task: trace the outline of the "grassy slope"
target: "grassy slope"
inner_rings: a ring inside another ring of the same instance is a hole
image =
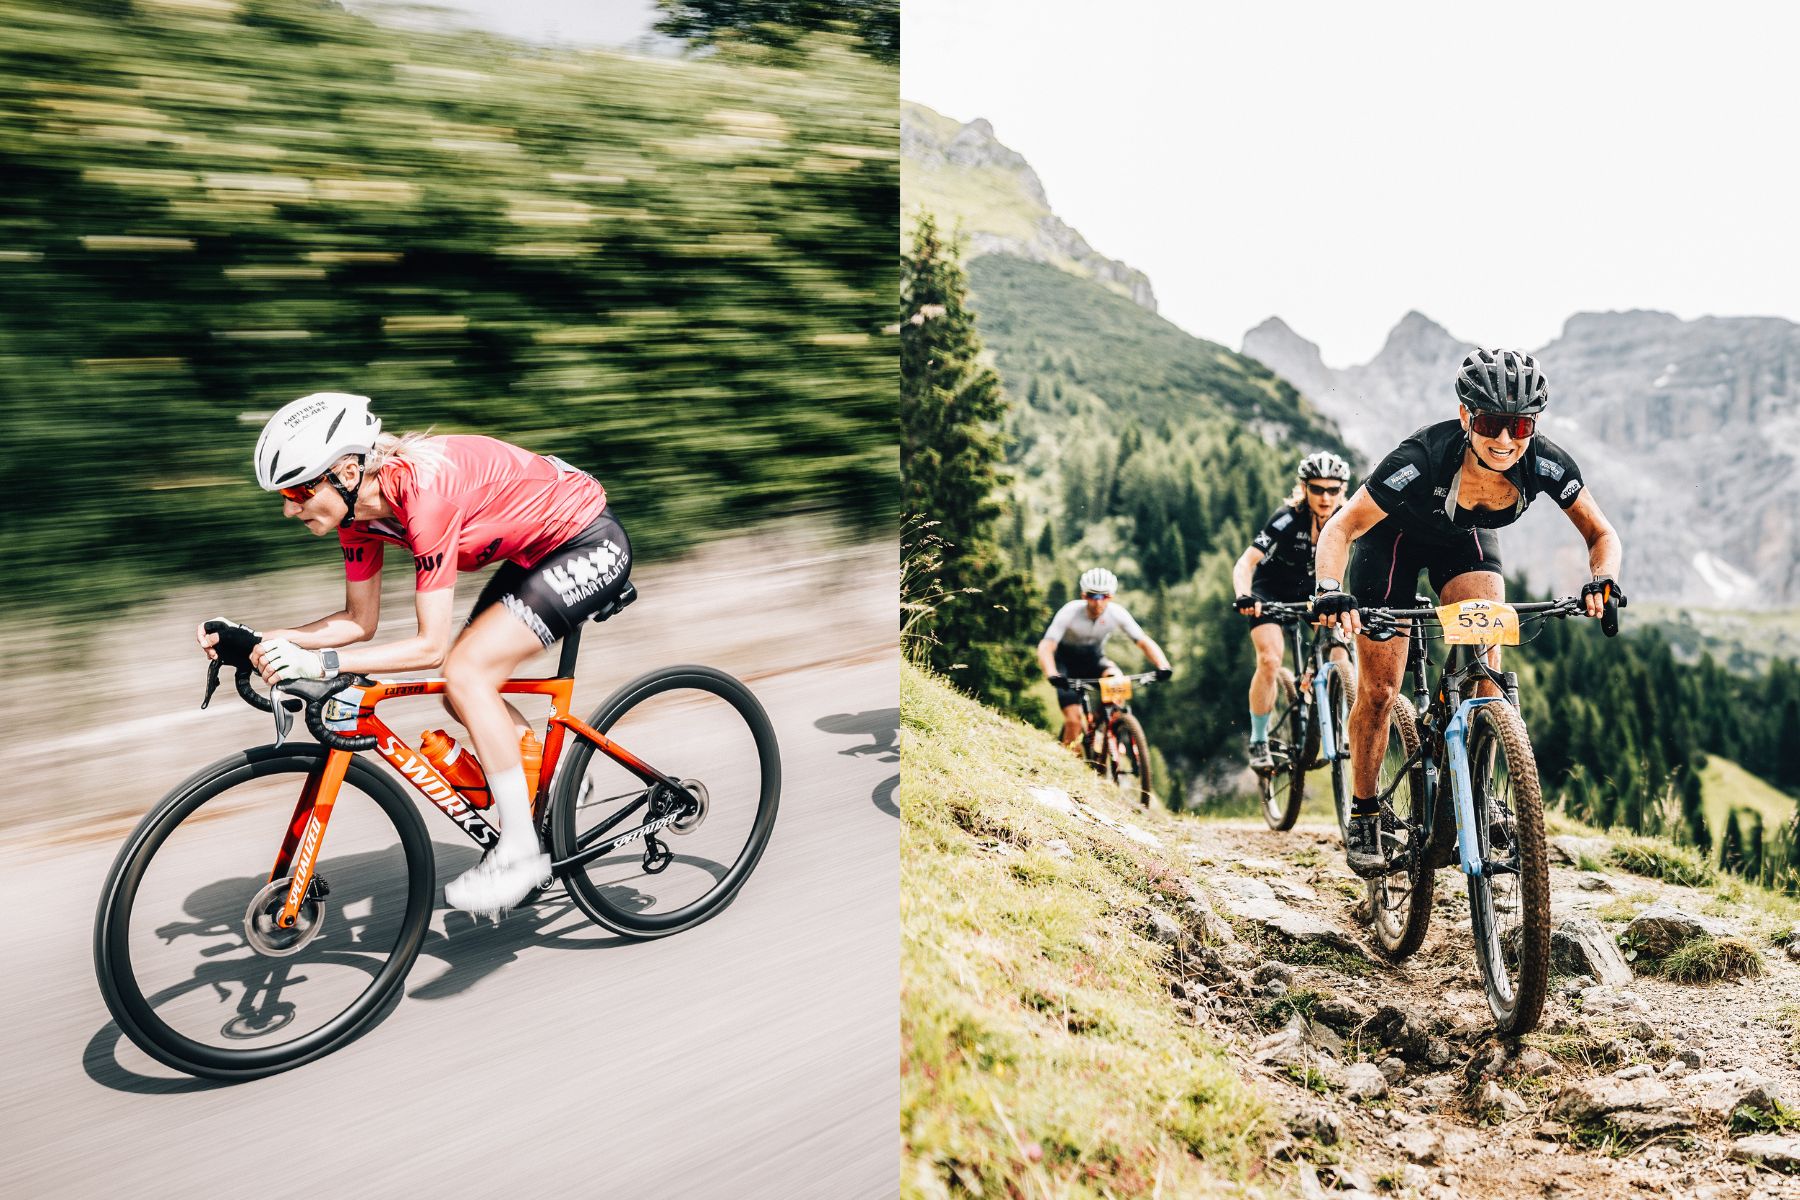
[[[1104,826],[1082,822],[1033,801],[1025,786],[1058,787],[1078,798],[1097,785],[1094,777],[1040,733],[995,714],[909,665],[902,672],[902,1066],[903,1193],[910,1196],[946,1196],[954,1189],[994,1196],[1193,1195],[1252,1191],[1271,1123],[1262,1103],[1204,1034],[1174,1009],[1161,966],[1167,949],[1141,933],[1141,915],[1158,878],[1168,878],[1156,852]],[[1052,841],[1065,842],[1071,852],[1059,857]]]
[[[970,263],[971,303],[979,314],[980,331],[1015,401],[1026,394],[1024,383],[1033,373],[1044,373],[1043,360],[1048,357],[1078,388],[1099,398],[1121,425],[1131,417],[1151,426],[1160,419],[1227,414],[1238,419],[1264,421],[1283,427],[1294,441],[1346,452],[1335,428],[1287,383],[1256,361],[1188,333],[1164,319],[1092,283],[1047,266],[1004,255],[988,255]]]
[[[1748,809],[1761,813],[1766,831],[1770,832],[1794,819],[1795,800],[1729,760],[1710,754],[1702,774],[1703,804],[1708,826],[1715,838],[1722,837],[1731,808]]]

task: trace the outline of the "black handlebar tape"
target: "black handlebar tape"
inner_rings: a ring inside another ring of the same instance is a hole
[[[250,686],[251,670],[247,667],[239,667],[236,672],[236,686],[240,695],[247,703],[266,712],[272,712],[274,707],[273,700],[258,693]]]
[[[308,728],[320,743],[332,749],[355,752],[374,749],[378,739],[371,735],[342,735],[326,727],[323,717],[323,706],[332,697],[351,685],[356,677],[344,675],[324,683],[318,695],[306,697],[305,717]]]

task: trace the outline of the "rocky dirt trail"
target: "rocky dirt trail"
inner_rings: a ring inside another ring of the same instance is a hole
[[[1175,820],[1181,841],[1167,847],[1170,868],[1190,898],[1177,915],[1147,913],[1152,933],[1173,944],[1176,1004],[1209,1027],[1283,1109],[1303,1194],[1486,1198],[1538,1196],[1800,1197],[1800,1144],[1787,1103],[1800,1104],[1800,1060],[1794,1048],[1800,977],[1777,913],[1742,889],[1696,890],[1616,870],[1579,869],[1608,861],[1604,841],[1555,837],[1551,878],[1558,970],[1538,1033],[1506,1045],[1495,1040],[1470,941],[1466,895],[1453,871],[1441,872],[1430,938],[1410,963],[1390,965],[1372,948],[1354,913],[1363,891],[1344,866],[1335,827],[1303,824],[1285,834],[1240,822]],[[1687,985],[1633,970],[1618,949],[1621,933],[1646,963],[1692,936],[1743,936],[1766,972],[1760,978]]]

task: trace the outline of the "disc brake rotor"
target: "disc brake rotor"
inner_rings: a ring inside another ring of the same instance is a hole
[[[244,929],[246,941],[259,954],[276,957],[290,956],[300,951],[318,934],[323,925],[327,903],[317,894],[319,881],[317,877],[297,910],[294,927],[284,929],[277,922],[292,880],[290,875],[267,882],[253,897],[245,912]]]

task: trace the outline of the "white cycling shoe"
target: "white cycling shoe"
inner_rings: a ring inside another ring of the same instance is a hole
[[[512,859],[502,859],[497,849],[485,857],[476,865],[445,886],[445,900],[451,907],[478,915],[496,917],[515,906],[551,874],[551,856],[542,852]]]

